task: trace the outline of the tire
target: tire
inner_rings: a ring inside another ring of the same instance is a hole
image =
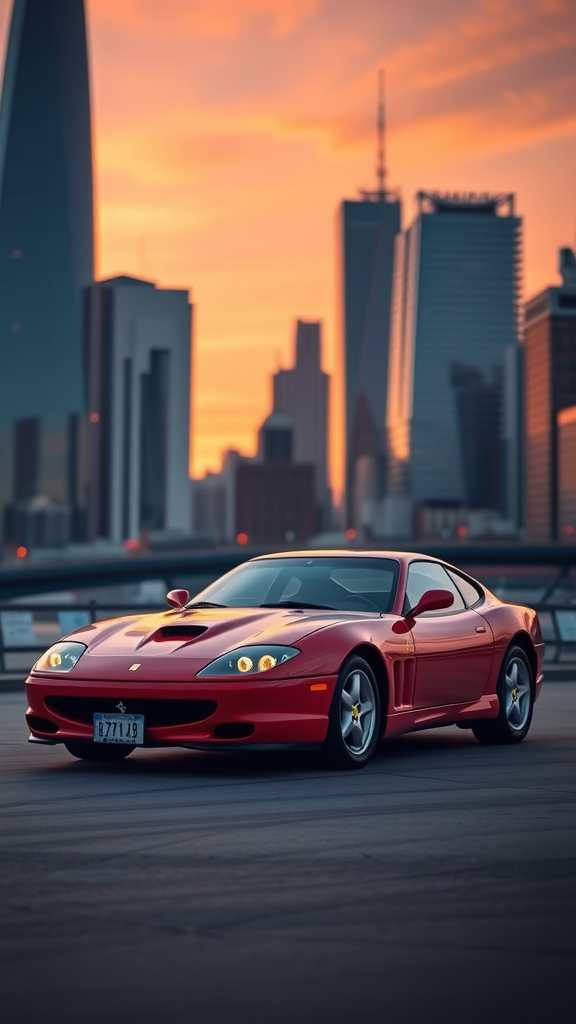
[[[75,757],[79,759],[101,762],[112,762],[119,761],[125,758],[135,749],[135,745],[121,744],[102,744],[87,740],[65,741],[65,748]]]
[[[325,758],[332,768],[343,770],[363,768],[373,755],[380,736],[380,703],[378,687],[372,668],[363,658],[352,655],[345,662],[340,671],[330,710],[328,731],[323,750]]]
[[[513,646],[508,650],[503,661],[497,685],[497,694],[499,702],[499,712],[496,718],[475,721],[471,726],[474,735],[481,744],[512,744],[521,742],[528,733],[532,718],[534,702],[534,675],[525,651],[520,646]]]

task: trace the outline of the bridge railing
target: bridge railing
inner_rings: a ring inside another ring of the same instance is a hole
[[[173,587],[186,587],[194,595],[219,576],[250,558],[268,552],[262,549],[235,548],[231,550],[99,559],[83,563],[66,562],[24,565],[0,571],[0,674],[9,670],[8,661],[18,657],[29,668],[34,658],[62,636],[90,621],[122,614],[142,614],[164,608],[164,594]],[[539,612],[544,637],[548,645],[547,661],[576,660],[576,546],[545,545],[541,546],[491,544],[426,545],[426,553],[466,570],[504,600],[529,605]],[[377,555],[377,550],[362,553]]]
[[[34,603],[0,604],[0,675],[14,671],[27,672],[39,655],[63,636],[90,623],[115,616],[156,613],[163,609],[157,605],[153,606],[101,603],[93,600],[83,604],[40,604]],[[572,605],[557,605],[552,608],[540,608],[539,614],[543,635],[547,645],[547,664],[565,661],[576,662],[576,608]]]

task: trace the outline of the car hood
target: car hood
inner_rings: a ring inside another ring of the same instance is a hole
[[[100,622],[75,631],[66,638],[87,644],[87,649],[71,673],[65,674],[68,679],[127,678],[145,680],[189,678],[222,654],[248,644],[269,644],[296,645],[305,637],[334,623],[334,613],[317,610],[268,609],[202,609],[175,613],[171,611],[153,615],[127,617]]]

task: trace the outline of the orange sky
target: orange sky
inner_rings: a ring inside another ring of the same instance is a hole
[[[576,6],[573,0],[339,0],[86,0],[89,24],[97,200],[97,274],[129,273],[153,278],[159,285],[190,287],[196,305],[193,456],[196,475],[219,466],[221,449],[230,446],[253,452],[256,428],[270,409],[269,373],[290,359],[295,318],[320,318],[324,325],[324,365],[331,372],[336,367],[335,213],[339,200],[374,184],[374,114],[377,66],[386,67],[389,184],[402,190],[405,226],[411,218],[417,188],[515,191],[525,223],[525,294],[556,281],[557,247],[576,242]],[[332,476],[340,481],[340,442],[335,430]],[[5,34],[11,3],[0,0],[0,33]]]

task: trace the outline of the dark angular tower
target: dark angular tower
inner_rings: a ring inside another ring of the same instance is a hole
[[[59,509],[74,533],[86,498],[82,482],[82,439],[86,400],[83,359],[82,290],[93,282],[93,229],[90,107],[84,0],[14,0],[0,111],[0,499],[4,543],[27,543],[19,523],[26,501],[50,505],[52,520]],[[24,475],[23,464],[31,470]]]
[[[391,302],[395,239],[401,228],[401,203],[398,195],[386,188],[386,173],[384,153],[384,108],[383,71],[379,75],[377,175],[377,190],[362,191],[360,200],[344,200],[339,209],[338,228],[340,244],[341,320],[345,390],[345,525],[373,535],[377,532],[376,512],[385,492],[387,468],[387,444],[385,432]]]

